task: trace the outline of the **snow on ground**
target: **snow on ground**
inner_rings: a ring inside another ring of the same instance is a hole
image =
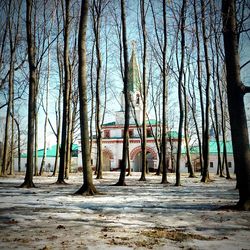
[[[14,177],[0,178],[0,249],[114,249],[224,249],[250,249],[250,213],[220,208],[222,206],[235,204],[238,199],[238,192],[235,188],[235,180],[228,180],[212,175],[214,181],[207,184],[200,183],[200,178],[191,179],[182,174],[182,187],[174,187],[175,177],[172,173],[167,176],[170,184],[164,185],[160,184],[161,177],[148,174],[146,183],[138,181],[141,173],[133,173],[133,177],[126,177],[127,187],[110,186],[116,183],[119,177],[119,173],[105,171],[103,180],[94,180],[95,185],[102,194],[92,197],[85,197],[72,195],[82,184],[82,174],[71,175],[68,181],[69,185],[55,185],[57,178],[53,177],[34,177],[34,182],[37,187],[32,189],[21,189],[17,187],[23,182],[24,177],[19,175]]]

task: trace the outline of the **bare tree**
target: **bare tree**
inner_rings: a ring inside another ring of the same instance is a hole
[[[146,122],[147,116],[146,118],[147,98],[147,81],[146,77],[147,73],[147,38],[146,21],[146,17],[145,0],[140,0],[141,23],[142,32],[143,36],[143,62],[142,83],[142,93],[143,113],[142,134],[142,167],[140,181],[146,181],[146,177],[147,159],[147,154],[146,149],[147,139],[146,134],[147,130],[146,126]]]
[[[98,154],[97,163],[97,179],[102,179],[103,158],[102,147],[102,141],[101,120],[101,115],[100,110],[101,106],[100,93],[100,88],[102,65],[101,53],[100,48],[100,33],[101,17],[103,9],[103,2],[100,0],[93,0],[92,13],[93,25],[95,40],[95,48],[97,61],[96,72],[96,89],[95,93],[96,101],[96,120],[95,118],[96,123],[97,139],[96,141],[97,145],[97,156]]]
[[[67,144],[68,136],[69,114],[69,105],[70,83],[69,61],[69,40],[70,12],[70,0],[65,0],[65,8],[64,29],[64,51],[63,55],[64,61],[64,77],[63,98],[63,113],[62,126],[61,141],[60,156],[60,160],[59,173],[57,183],[60,184],[64,184],[65,172],[67,161]]]
[[[232,140],[238,188],[239,188],[239,197],[238,208],[250,211],[250,153],[248,132],[245,108],[244,105],[244,96],[246,93],[250,93],[250,88],[244,85],[241,80],[239,54],[238,49],[239,49],[236,18],[236,6],[234,0],[223,0],[222,3],[223,31],[225,55],[227,85],[228,105],[230,120]]]
[[[179,71],[178,84],[178,95],[180,114],[179,120],[178,139],[178,144],[176,161],[176,181],[175,185],[180,187],[180,163],[181,155],[182,135],[184,117],[183,98],[183,77],[184,69],[185,49],[185,29],[186,9],[186,0],[183,0],[180,15],[180,22],[181,42],[181,62]]]
[[[35,118],[35,108],[36,96],[37,80],[36,76],[37,74],[37,70],[35,60],[35,54],[36,48],[35,46],[34,35],[32,32],[32,8],[33,0],[26,0],[26,27],[27,37],[28,51],[29,73],[29,93],[28,116],[28,131],[27,154],[27,165],[25,178],[24,183],[20,186],[30,188],[35,186],[33,182],[33,154],[34,148]]]
[[[126,185],[125,180],[126,170],[127,166],[128,144],[129,137],[128,132],[129,128],[130,112],[129,95],[128,79],[129,73],[128,68],[129,70],[128,57],[127,37],[126,16],[125,1],[121,0],[121,11],[122,31],[122,35],[123,55],[124,67],[123,80],[124,86],[123,91],[125,98],[125,120],[123,138],[123,149],[121,167],[119,180],[118,181],[115,185],[119,186],[123,186]]]
[[[201,5],[202,25],[202,34],[203,40],[204,54],[206,70],[206,79],[205,94],[206,98],[205,113],[205,124],[204,128],[203,147],[203,154],[204,164],[201,181],[206,183],[209,179],[209,134],[210,126],[209,128],[210,110],[210,82],[211,82],[210,78],[211,76],[209,59],[208,50],[208,36],[206,33],[205,13],[206,9],[205,5],[204,0],[201,0]]]
[[[92,171],[90,159],[89,140],[88,114],[87,109],[87,78],[86,69],[87,65],[86,52],[86,35],[87,29],[88,7],[88,0],[82,0],[80,20],[78,40],[79,67],[79,79],[78,83],[79,89],[80,113],[80,118],[81,140],[82,155],[83,173],[83,184],[81,188],[75,194],[88,195],[93,195],[97,193],[97,191],[93,183]]]

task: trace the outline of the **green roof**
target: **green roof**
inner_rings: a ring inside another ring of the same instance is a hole
[[[123,124],[118,124],[114,121],[106,123],[105,124],[104,122],[103,127],[109,126],[120,125],[125,125]],[[157,121],[154,119],[149,119],[148,121],[147,119],[147,124],[150,125],[157,125]],[[136,125],[136,123],[134,122],[132,123],[129,124],[131,125]],[[160,124],[159,122],[158,124]]]
[[[48,148],[47,147],[46,153],[46,157],[55,157],[56,155],[56,146],[58,145],[53,145],[52,147]],[[38,157],[43,157],[44,151],[44,149],[39,149],[38,152]],[[78,150],[78,146],[77,144],[73,144],[72,147],[72,151],[76,151]],[[25,154],[22,154],[21,156],[22,158],[26,158],[27,156],[26,152]],[[33,155],[34,157],[35,155],[35,151]]]
[[[178,139],[178,132],[174,131],[168,131],[167,133],[167,137],[170,139]]]
[[[218,149],[217,144],[215,140],[211,140],[209,143],[209,153],[212,154],[216,154],[218,153]],[[227,154],[233,154],[232,142],[231,141],[227,141],[226,144]],[[199,146],[192,146],[194,147],[190,147],[190,153],[193,154],[199,154]],[[220,147],[220,152],[223,153],[223,148],[224,144],[223,141],[219,141]],[[186,151],[184,147],[183,153],[186,153]]]
[[[109,122],[102,125],[104,126],[111,126],[116,125],[116,122],[114,121],[113,122]]]

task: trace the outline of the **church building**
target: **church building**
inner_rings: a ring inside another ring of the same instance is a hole
[[[130,110],[129,143],[129,156],[131,171],[141,171],[141,146],[140,129],[142,132],[143,112],[143,105],[141,95],[141,83],[140,72],[136,58],[135,50],[133,47],[129,65],[129,88],[131,101]],[[120,168],[122,159],[123,143],[123,139],[125,104],[123,92],[120,96],[121,109],[116,111],[114,122],[103,124],[102,129],[103,166],[103,171],[114,171]],[[158,134],[160,137],[160,127],[161,125],[154,120],[150,119],[146,121],[147,131],[147,141],[146,145],[147,157],[147,166],[150,171],[156,171],[158,167],[158,161],[159,159],[154,135]],[[91,158],[93,167],[97,166],[96,165],[97,152],[96,147],[96,142],[94,139]],[[172,138],[172,142],[177,143],[177,137]]]

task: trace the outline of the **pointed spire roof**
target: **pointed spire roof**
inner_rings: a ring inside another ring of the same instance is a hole
[[[138,65],[136,58],[135,47],[135,41],[132,41],[132,52],[129,64],[129,75],[128,79],[129,91],[134,92],[136,91],[140,91],[140,87],[141,83],[140,78],[140,73]]]

